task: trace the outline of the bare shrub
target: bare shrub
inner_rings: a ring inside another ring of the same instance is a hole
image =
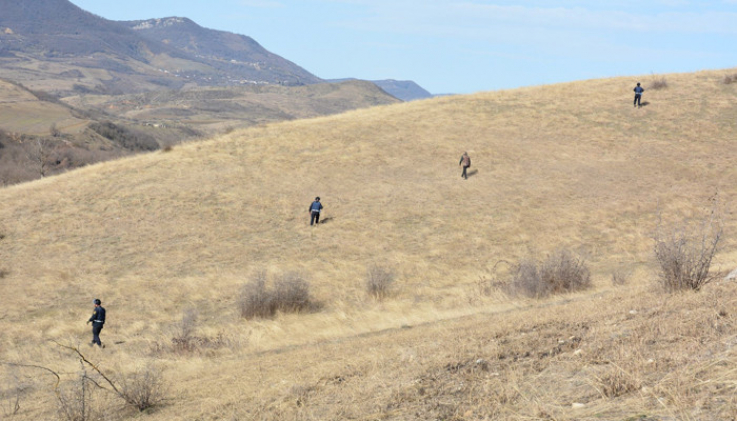
[[[57,405],[58,415],[61,420],[68,421],[88,421],[102,419],[100,411],[95,407],[94,402],[97,387],[95,382],[89,377],[83,364],[82,363],[81,371],[78,377],[75,381],[60,385],[57,391]]]
[[[6,418],[17,414],[20,410],[21,405],[20,405],[22,396],[28,385],[23,383],[16,372],[11,372],[9,381],[4,381],[2,385],[4,387],[0,391],[0,406],[2,410],[3,417],[0,418],[6,417]]]
[[[654,238],[654,250],[657,261],[660,267],[659,280],[661,287],[670,292],[688,289],[697,291],[716,277],[710,276],[709,272],[712,260],[717,251],[719,242],[723,233],[723,224],[717,213],[716,204],[709,214],[703,221],[690,222],[686,221],[674,227],[665,227],[660,214],[658,218],[659,222]]]
[[[668,87],[668,83],[665,77],[661,76],[656,78],[650,83],[649,89],[654,90],[659,90],[664,89]]]
[[[542,262],[538,262],[534,259],[524,259],[518,265],[510,283],[511,290],[516,293],[521,293],[530,297],[541,298],[553,294],[569,292],[585,289],[591,286],[590,272],[582,258],[574,256],[569,250],[559,249]]]
[[[273,298],[268,290],[266,285],[267,277],[265,271],[260,271],[247,283],[241,289],[238,300],[238,305],[241,317],[248,319],[257,318],[265,318],[274,316],[276,312],[276,307],[273,302]]]
[[[168,393],[162,370],[151,364],[139,368],[128,376],[120,376],[119,381],[119,388],[120,394],[128,404],[134,407],[141,412],[159,405],[165,401]]]
[[[390,293],[395,280],[395,275],[392,270],[374,263],[367,270],[365,285],[367,293],[374,298],[378,300],[382,300],[389,296]]]
[[[321,305],[311,298],[309,284],[301,273],[294,272],[286,273],[276,278],[273,288],[267,288],[267,274],[261,270],[249,282],[242,287],[238,300],[238,305],[241,317],[249,319],[273,317],[277,311],[288,312],[298,312],[318,309]]]
[[[632,270],[622,268],[618,268],[613,271],[611,277],[612,285],[619,286],[626,285],[629,281],[632,275]]]
[[[310,308],[312,301],[310,297],[309,285],[300,273],[295,272],[291,272],[278,277],[275,282],[272,301],[277,310],[284,312],[300,312]]]
[[[194,335],[198,320],[198,312],[194,309],[188,309],[183,311],[181,319],[176,323],[172,327],[173,334],[171,339],[173,347],[175,351],[185,353],[194,351],[197,347],[197,339]]]
[[[734,74],[730,75],[725,75],[723,79],[722,78],[722,83],[726,85],[727,84],[731,84],[737,82],[737,74]]]

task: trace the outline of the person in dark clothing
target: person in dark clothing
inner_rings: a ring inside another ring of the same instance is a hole
[[[467,174],[467,170],[471,165],[471,161],[469,156],[467,152],[464,152],[460,159],[459,164],[460,167],[462,165],[463,170],[462,173],[462,178],[466,179],[468,178]]]
[[[94,310],[92,315],[87,323],[92,323],[92,330],[93,338],[90,344],[92,346],[96,344],[103,349],[105,347],[102,344],[99,336],[105,322],[105,309],[101,305],[101,300],[96,299],[92,302],[94,303]]]
[[[320,214],[323,207],[320,201],[320,197],[316,197],[314,202],[310,205],[309,210],[311,217],[310,225],[319,224]]]
[[[634,89],[635,94],[634,101],[634,106],[639,107],[641,107],[641,98],[643,91],[644,93],[644,88],[641,87],[639,81]]]

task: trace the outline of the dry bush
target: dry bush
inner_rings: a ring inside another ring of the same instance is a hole
[[[724,84],[731,84],[737,82],[737,74],[733,74],[731,75],[725,75],[721,82]]]
[[[256,274],[253,279],[242,287],[238,300],[238,305],[241,317],[248,319],[273,317],[277,311],[288,312],[298,312],[317,309],[321,306],[311,298],[309,284],[301,273],[291,272],[277,277],[274,283],[274,287],[270,289],[267,285],[267,274],[262,271]]]
[[[260,271],[247,283],[241,289],[238,299],[238,305],[241,317],[248,319],[257,318],[264,318],[271,317],[276,313],[276,308],[273,303],[271,295],[266,286],[267,277],[265,271]]]
[[[21,405],[20,405],[22,396],[29,385],[23,383],[17,373],[10,373],[9,379],[4,377],[0,393],[0,407],[3,416],[0,419],[6,418],[15,415],[19,412]]]
[[[390,269],[374,264],[368,268],[365,282],[366,290],[368,294],[378,300],[382,300],[389,296],[393,284],[395,280],[395,273]]]
[[[629,281],[632,275],[632,270],[630,269],[618,268],[613,271],[611,277],[611,281],[613,286],[619,286],[626,285]]]
[[[518,264],[509,286],[510,290],[515,293],[520,293],[530,297],[541,298],[549,295],[587,289],[591,284],[590,272],[582,258],[576,257],[569,251],[565,249],[559,249],[542,262],[538,262],[534,259],[525,259]]]
[[[660,268],[659,279],[660,285],[666,290],[671,292],[688,289],[697,291],[715,278],[709,274],[712,260],[717,251],[718,245],[723,233],[723,225],[714,208],[704,221],[691,222],[684,222],[680,225],[672,228],[664,228],[660,216],[657,230],[654,239],[655,244],[654,249],[655,255]],[[666,231],[671,233],[665,235]]]
[[[649,89],[653,90],[657,90],[664,89],[668,87],[668,83],[665,77],[664,76],[660,76],[660,77],[654,79],[651,83],[649,87]]]
[[[296,272],[290,272],[277,278],[274,284],[273,297],[272,301],[278,311],[296,313],[310,309],[313,305],[313,301],[310,296],[309,285],[302,275]]]
[[[128,376],[120,376],[118,381],[120,396],[130,405],[134,407],[141,412],[159,405],[165,401],[168,393],[167,386],[161,369],[151,364],[139,368]]]
[[[86,370],[83,364],[78,378],[71,382],[59,386],[56,392],[58,416],[60,420],[67,421],[87,421],[98,420],[103,418],[101,413],[94,403],[98,387],[93,380],[89,378]]]
[[[198,312],[194,309],[188,309],[183,312],[181,319],[176,323],[172,327],[173,334],[171,339],[173,347],[175,351],[184,353],[194,351],[197,346],[197,339],[194,335],[198,320]]]

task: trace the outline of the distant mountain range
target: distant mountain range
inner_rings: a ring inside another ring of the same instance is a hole
[[[119,22],[108,20],[85,11],[66,0],[0,0],[0,77],[20,82],[27,86],[61,95],[78,93],[125,94],[165,89],[180,89],[190,86],[229,86],[253,84],[276,84],[286,86],[296,86],[326,82],[296,64],[268,51],[250,37],[201,27],[189,19],[178,17]],[[399,99],[406,100],[431,97],[429,93],[412,82],[372,81],[387,93]]]

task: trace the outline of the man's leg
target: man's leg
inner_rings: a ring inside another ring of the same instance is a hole
[[[94,326],[93,324],[93,343],[99,345],[97,346],[101,346],[101,341],[99,337],[100,332],[101,332],[103,326],[101,324],[99,325],[95,324]]]
[[[633,107],[636,107],[638,98],[638,96],[639,95],[635,94],[633,105]]]
[[[467,166],[463,166],[462,178],[467,179],[467,168],[468,168]]]
[[[317,225],[319,224],[320,214],[321,213],[317,212],[315,214],[315,224]]]

